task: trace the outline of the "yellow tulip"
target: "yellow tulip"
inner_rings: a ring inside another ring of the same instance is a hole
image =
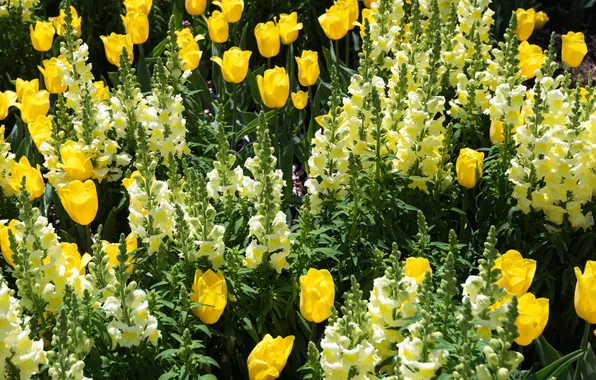
[[[534,29],[535,21],[535,10],[531,9],[525,10],[519,7],[516,11],[517,21],[517,25],[516,34],[519,41],[524,41],[528,39],[532,34]]]
[[[360,23],[354,23],[360,27],[360,34],[361,38],[364,38],[365,28],[365,24],[367,20],[370,27],[371,26],[376,23],[376,18],[375,20],[374,15],[375,13],[370,9],[366,8],[362,10],[362,15],[361,19],[362,19]],[[406,32],[408,32],[409,31],[407,25],[406,26]]]
[[[237,22],[241,19],[244,6],[244,0],[222,0],[220,1],[213,1],[213,4],[219,7],[225,18],[228,23],[233,23]]]
[[[76,243],[70,243],[62,242],[61,245],[62,250],[62,254],[66,262],[66,269],[69,273],[73,268],[82,276],[86,274],[86,265],[90,262],[92,257],[87,253],[86,253],[81,257]]]
[[[259,51],[262,56],[266,58],[270,58],[275,56],[279,53],[280,49],[280,35],[278,26],[274,22],[270,21],[266,23],[260,23],[255,26],[254,33],[256,38]]]
[[[196,39],[203,37],[201,36],[194,37],[191,32],[189,28],[185,28],[180,31],[176,31],[177,39],[177,44],[180,49],[178,55],[182,60],[184,64],[183,70],[193,70],[198,67],[203,53],[200,49]]]
[[[266,70],[264,76],[258,75],[257,78],[257,82],[260,94],[264,104],[270,108],[280,108],[286,105],[289,94],[289,78],[286,72],[285,68],[277,67]]]
[[[0,224],[0,249],[5,260],[9,265],[15,268],[15,265],[12,259],[14,253],[11,248],[10,244],[9,233],[9,228],[16,237],[17,232],[15,225],[20,222],[14,219],[10,221],[8,225]]]
[[[194,281],[192,287],[193,292],[190,296],[191,302],[201,303],[202,305],[192,309],[194,315],[200,319],[204,323],[209,325],[214,324],[219,320],[227,304],[227,284],[222,272],[213,272],[210,268],[204,273],[198,269],[195,272]]]
[[[432,275],[432,270],[428,259],[420,257],[416,258],[412,257],[406,258],[405,267],[405,276],[415,279],[417,284],[421,284],[426,276],[426,272],[430,272]]]
[[[66,33],[65,26],[65,20],[66,14],[64,10],[65,9],[61,9],[58,17],[50,17],[49,20],[53,22],[54,27],[58,35],[62,36]],[[81,28],[81,17],[78,16],[76,9],[72,6],[70,6],[70,10],[72,15],[72,20],[71,24],[75,31],[77,39],[80,38],[82,33]]]
[[[102,241],[102,248],[104,252],[108,257],[108,263],[111,270],[116,264],[117,266],[120,263],[117,257],[120,251],[119,243],[110,243],[106,241]],[[137,234],[133,232],[129,234],[126,238],[126,252],[129,254],[138,248],[138,238]],[[133,262],[134,264],[136,260],[133,256],[129,255],[126,261],[126,263],[130,264],[126,270],[127,273],[131,273],[134,269]]]
[[[583,274],[577,266],[574,269],[577,281],[574,298],[574,302],[575,310],[578,316],[590,324],[596,324],[596,261],[587,260]]]
[[[93,82],[93,84],[96,88],[95,96],[98,100],[102,101],[103,100],[109,100],[109,87],[106,86],[102,80]]]
[[[219,11],[214,11],[209,18],[204,17],[207,24],[209,33],[209,37],[213,42],[218,43],[224,43],[228,40],[229,34],[229,26],[223,14]]]
[[[30,195],[30,199],[33,200],[42,196],[45,190],[45,184],[38,165],[35,169],[31,166],[26,156],[22,156],[18,162],[13,162],[10,169],[11,173],[10,179],[7,184],[8,188],[10,194],[18,194],[21,190],[21,182],[23,177],[27,178],[25,186]]]
[[[52,116],[40,115],[35,121],[28,124],[27,126],[30,134],[38,150],[40,150],[41,145],[46,141],[51,138],[52,130]]]
[[[20,78],[17,78],[16,83],[16,87],[17,101],[22,102],[23,97],[25,93],[29,93],[30,92],[35,93],[39,91],[39,79],[34,79],[30,81],[26,81]]]
[[[141,12],[148,16],[151,10],[152,6],[152,0],[124,0],[124,5],[126,9],[127,13],[130,12],[134,12],[136,11]]]
[[[274,339],[268,333],[253,349],[250,354],[247,361],[249,377],[250,380],[271,380],[279,378],[282,371],[292,350],[295,337],[291,335],[283,339],[280,335]]]
[[[501,269],[501,278],[494,283],[503,288],[509,293],[515,294],[520,297],[527,292],[533,280],[536,270],[536,261],[531,259],[524,259],[521,254],[521,253],[515,250],[508,250],[507,252],[496,259],[493,269]]]
[[[210,59],[221,67],[222,73],[224,80],[230,83],[241,83],[247,75],[249,62],[252,52],[250,51],[243,51],[237,47],[232,47],[232,48],[223,53],[223,60],[219,57],[213,57]]]
[[[302,53],[301,57],[295,57],[298,67],[298,78],[301,85],[307,87],[311,86],[315,84],[320,74],[320,71],[318,59],[318,53],[314,51],[304,50]]]
[[[325,14],[319,16],[318,20],[327,37],[332,40],[338,40],[344,37],[350,29],[349,20],[349,9],[345,3],[337,3],[327,10]]]
[[[4,92],[0,92],[0,120],[4,120],[8,115],[10,107],[17,105],[17,93],[10,91],[6,91]]]
[[[499,120],[492,120],[490,126],[489,135],[490,139],[493,144],[498,143],[502,143],[504,140],[503,126],[503,122]],[[512,136],[515,132],[516,128],[525,124],[524,118],[518,110],[518,121],[511,130]]]
[[[300,298],[300,312],[305,319],[311,322],[319,323],[329,318],[335,298],[335,288],[333,279],[330,273],[326,269],[320,270],[310,268],[306,275],[300,277],[299,280],[301,289]]]
[[[132,63],[134,59],[133,45],[131,35],[124,35],[113,33],[111,33],[108,37],[104,36],[100,36],[100,38],[103,42],[105,50],[106,57],[111,64],[120,67],[120,57],[122,53],[122,49],[126,48],[129,57],[129,61]]]
[[[340,6],[343,2],[348,9],[348,30],[352,30],[355,26],[357,24],[355,24],[358,20],[360,11],[359,10],[358,0],[336,0],[336,4],[340,4]]]
[[[576,33],[572,32],[568,32],[567,34],[562,36],[562,59],[569,67],[574,68],[579,66],[587,53],[587,46],[585,42],[585,38],[583,33],[581,32]]]
[[[93,165],[91,161],[91,157],[84,151],[81,145],[68,139],[60,148],[60,154],[62,162],[62,167],[71,179],[80,181],[84,181],[90,178],[93,174]]]
[[[95,219],[98,209],[98,198],[95,184],[91,179],[84,182],[78,180],[74,180],[63,186],[58,189],[58,195],[65,210],[73,221],[81,225],[88,225]]]
[[[540,336],[545,328],[549,318],[549,300],[546,298],[537,298],[531,293],[527,293],[518,298],[518,312],[519,314],[515,322],[520,336],[514,341],[521,346],[527,346]]]
[[[149,25],[148,16],[142,12],[138,11],[128,12],[125,16],[121,15],[122,20],[125,26],[126,32],[131,38],[133,44],[142,44],[147,41],[149,34]]]
[[[519,64],[521,71],[522,75],[529,79],[533,78],[535,75],[535,71],[540,69],[543,65],[545,61],[545,56],[541,47],[537,45],[530,44],[526,41],[523,41],[518,48],[519,52],[518,54]]]
[[[185,0],[185,6],[187,13],[188,13],[193,16],[198,16],[204,13],[205,9],[206,9],[207,1],[205,0]]]
[[[456,162],[456,171],[459,184],[464,187],[470,189],[475,187],[477,182],[482,176],[484,153],[475,151],[475,150],[468,148],[462,148],[460,152],[459,156]]]
[[[547,22],[549,21],[549,17],[548,16],[545,12],[541,11],[535,14],[535,20],[534,29],[537,30],[542,29]]]
[[[21,117],[24,123],[29,123],[34,122],[38,116],[42,115],[46,115],[50,107],[50,103],[49,99],[50,93],[45,90],[35,92],[26,92],[23,96],[21,108]]]
[[[299,32],[303,27],[303,23],[298,23],[298,19],[297,12],[293,12],[290,14],[281,14],[280,17],[278,24],[277,22],[280,37],[283,44],[288,45],[295,41],[298,37]]]
[[[62,80],[62,76],[59,72],[58,63],[59,61],[63,64],[68,67],[69,65],[65,58],[61,56],[57,57],[59,58],[54,57],[48,60],[43,60],[43,68],[39,66],[37,67],[43,75],[46,88],[51,94],[55,94],[64,92],[67,87]]]
[[[53,43],[53,39],[55,34],[55,30],[52,22],[47,22],[37,21],[35,24],[35,28],[30,24],[30,36],[32,44],[35,50],[41,52],[45,52],[51,49]]]
[[[136,182],[136,181],[135,177],[139,177],[144,183],[144,178],[138,170],[135,170],[135,171],[131,173],[130,177],[121,179],[125,189],[128,189],[132,184]]]
[[[307,106],[308,102],[308,93],[303,91],[299,91],[291,94],[291,99],[293,104],[296,109],[301,110],[305,108]]]
[[[364,4],[367,8],[371,8],[372,4],[376,2],[376,0],[364,0]]]

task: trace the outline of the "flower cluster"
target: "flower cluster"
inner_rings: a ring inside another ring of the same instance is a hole
[[[39,4],[41,0],[16,0],[18,1],[10,0],[0,0],[0,18],[8,13],[10,8],[14,8],[16,7],[21,11],[22,19],[25,22],[31,21],[34,10]]]

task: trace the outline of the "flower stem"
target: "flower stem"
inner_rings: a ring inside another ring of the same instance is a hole
[[[275,144],[275,148],[277,159],[277,168],[281,168],[281,154],[279,140],[279,108],[275,108],[274,115],[274,122]]]
[[[92,254],[92,243],[90,229],[89,225],[87,225],[85,226],[86,244],[87,242],[86,251],[87,253]]]
[[[350,41],[350,33],[349,31],[346,35],[346,40],[345,38],[346,43],[345,48],[345,62],[346,67],[349,67],[349,55],[350,47],[349,49]]]
[[[589,339],[589,336],[591,328],[591,324],[587,321],[585,324],[583,335],[582,337],[580,349],[585,350],[587,347]],[[578,359],[578,363],[575,372],[574,376],[574,380],[578,380],[581,379],[581,370],[583,363],[583,355]]]

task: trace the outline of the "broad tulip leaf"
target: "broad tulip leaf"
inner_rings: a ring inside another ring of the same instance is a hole
[[[535,340],[536,346],[541,363],[544,368],[560,359],[561,357],[558,351],[553,348],[546,340],[542,335]],[[571,374],[568,369],[559,376],[559,380],[572,380]]]
[[[565,374],[563,377],[559,377],[566,371],[568,367],[580,358],[585,354],[585,350],[577,350],[565,356],[560,358],[546,367],[534,374],[529,377],[529,380],[547,380],[553,377],[560,379],[566,379]]]

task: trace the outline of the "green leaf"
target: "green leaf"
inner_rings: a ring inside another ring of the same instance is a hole
[[[111,209],[105,221],[104,226],[102,232],[102,239],[109,241],[117,241],[117,219],[118,211],[115,207]]]
[[[256,118],[252,121],[236,135],[236,143],[242,139],[243,137],[247,135],[255,132],[258,122],[258,118]],[[271,111],[265,113],[266,122],[269,123],[273,120],[275,114],[275,110],[271,110]]]
[[[137,65],[137,75],[142,91],[145,92],[149,91],[151,88],[151,79],[148,67],[146,61],[144,50],[142,44],[138,45],[139,49],[139,57]]]
[[[561,357],[559,353],[547,342],[545,338],[542,335],[535,340],[537,350],[541,363],[544,368],[560,359]],[[571,374],[569,370],[567,370],[558,378],[561,380],[572,380]]]
[[[560,358],[546,367],[534,374],[529,377],[529,380],[547,380],[553,377],[560,379],[566,379],[564,372],[572,364],[580,358],[585,354],[585,350],[577,350],[565,356]],[[558,377],[562,375],[563,373],[563,377]]]
[[[265,70],[265,65],[264,65],[255,70],[248,70],[247,77],[249,88],[252,96],[256,104],[262,104],[262,101],[256,78],[257,75],[262,75]]]

